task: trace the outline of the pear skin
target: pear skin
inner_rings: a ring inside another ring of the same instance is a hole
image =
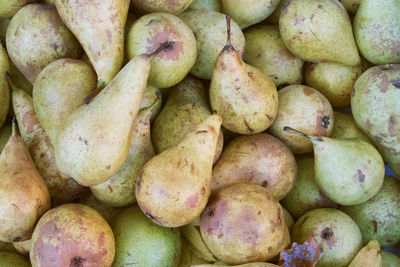
[[[63,21],[78,39],[89,58],[98,76],[99,87],[106,85],[111,81],[120,70],[123,62],[125,25],[129,6],[129,0],[117,0],[113,1],[91,0],[76,1],[72,0],[55,0],[55,5],[60,16]]]
[[[0,155],[0,187],[3,192],[0,195],[0,220],[1,224],[0,233],[0,241],[7,242],[15,242],[24,241],[30,238],[38,220],[50,207],[50,198],[48,190],[42,178],[36,168],[27,148],[18,133],[16,122],[14,120],[12,135]]]
[[[10,101],[10,90],[6,77],[6,73],[10,73],[10,64],[8,56],[6,51],[0,41],[0,127],[3,125],[7,117],[9,111]]]
[[[210,194],[212,167],[219,133],[221,124],[221,117],[217,115],[211,115],[201,123],[178,144],[157,155],[145,164],[139,176],[136,186],[136,196],[138,204],[146,216],[158,224],[167,227],[178,227],[189,223],[199,216],[206,205]]]
[[[383,251],[381,251],[382,261],[382,267],[395,267],[400,266],[400,258],[394,254],[389,252]]]
[[[12,131],[12,129],[10,125],[2,125],[4,126],[0,128],[0,154],[1,152],[8,141],[11,135]]]
[[[11,252],[1,251],[0,253],[0,257],[1,259],[0,264],[5,267],[11,266],[26,267],[31,267],[31,265],[29,261],[24,257],[23,256],[16,253]]]
[[[9,0],[5,1],[1,1],[0,4],[0,17],[3,18],[11,19],[21,8],[28,4],[38,2],[38,0]]]
[[[361,266],[376,267],[381,267],[382,265],[382,259],[381,252],[379,244],[379,242],[375,240],[371,240],[366,246],[361,249],[348,266],[349,267],[357,267]]]
[[[189,7],[188,6],[188,10],[206,10],[210,11],[221,12],[221,1],[219,0],[193,0],[193,1]]]
[[[139,13],[143,14],[161,12],[170,13],[174,15],[176,15],[182,12],[189,7],[193,0],[159,0],[155,1],[151,0],[131,0],[130,3],[132,9]]]
[[[163,105],[162,96],[161,91],[157,88],[148,84],[145,91],[143,99],[140,105],[140,110],[143,109],[147,108],[151,106],[151,112],[152,112],[150,120],[152,124],[153,123],[159,113],[160,112]]]
[[[93,186],[104,182],[117,172],[123,164],[128,154],[133,122],[138,112],[145,90],[150,69],[150,55],[140,55],[131,60],[105,88],[88,104],[81,106],[70,114],[59,131],[54,146],[57,165],[61,171],[73,178],[79,183],[85,186]]]
[[[279,23],[279,18],[282,11],[290,0],[280,0],[280,1],[277,7],[271,15],[267,17],[268,18],[264,21],[268,23],[266,24],[273,25],[278,25]]]
[[[98,212],[110,225],[112,224],[116,217],[122,210],[122,208],[118,207],[114,207],[106,204],[96,199],[94,195],[89,193],[89,194],[85,196],[79,200],[79,203],[92,208]]]
[[[23,255],[29,255],[30,250],[31,246],[31,239],[27,239],[29,240],[18,242],[12,242],[12,244],[14,247],[18,252],[19,253]]]

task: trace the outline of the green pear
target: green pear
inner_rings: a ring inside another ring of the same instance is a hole
[[[223,13],[229,15],[234,20],[238,23],[241,28],[245,28],[256,23],[260,22],[269,16],[277,7],[280,1],[281,0],[249,0],[245,1],[239,0],[221,0]]]
[[[355,205],[363,203],[375,195],[379,190],[383,184],[385,169],[383,159],[375,147],[368,143],[360,140],[346,139],[337,139],[320,136],[311,136],[285,126],[283,130],[308,138],[313,144],[315,161],[314,166],[315,176],[315,180],[318,186],[325,195],[336,203],[343,205]]]
[[[340,0],[340,1],[350,15],[354,15],[356,14],[361,2],[361,0]]]
[[[363,0],[360,4],[359,8],[353,22],[354,36],[361,54],[369,61],[378,65],[393,63],[394,64],[400,64],[400,54],[399,50],[400,44],[400,2],[397,0]]]
[[[11,19],[21,8],[28,4],[38,2],[38,0],[9,0],[3,1],[5,0],[1,1],[0,2],[0,17],[3,18]]]
[[[131,9],[138,13],[143,14],[161,12],[172,13],[170,14],[176,15],[182,12],[189,7],[193,0],[159,0],[155,1],[151,0],[132,0],[130,1]]]
[[[0,154],[0,204],[1,208],[0,213],[0,219],[1,223],[0,232],[0,241],[7,242],[11,242],[24,241],[30,238],[37,221],[50,207],[50,199],[48,190],[42,178],[36,168],[27,148],[18,133],[16,121],[14,121],[12,127],[12,134],[8,142]]]
[[[178,16],[192,29],[196,37],[197,45],[197,56],[196,61],[190,72],[193,75],[200,78],[211,80],[216,60],[220,52],[224,47],[226,43],[226,23],[224,14],[216,12],[203,10],[194,10],[182,13]],[[231,21],[231,41],[241,57],[244,54],[245,40],[244,36],[239,26],[233,21]]]
[[[371,240],[366,246],[361,249],[348,266],[349,267],[369,266],[372,267],[381,267],[382,265],[382,259],[381,252],[379,244],[376,240]]]
[[[196,41],[191,29],[180,19],[172,14],[164,13],[152,13],[141,17],[133,24],[128,34],[127,41],[127,53],[129,60],[137,55],[154,51],[162,42],[170,41],[170,46],[152,59],[151,64],[151,70],[149,78],[149,83],[158,88],[165,88],[173,86],[185,78],[194,64],[197,56]]]
[[[0,127],[3,125],[7,117],[9,111],[10,101],[10,89],[8,85],[6,77],[6,73],[10,73],[10,62],[6,51],[0,41]]]
[[[311,135],[329,136],[331,134],[334,123],[334,117],[332,107],[329,101],[318,91],[310,87],[302,85],[290,85],[278,91],[279,99],[279,106],[277,115],[275,121],[268,130],[268,132],[279,139],[292,150],[293,154],[300,154],[312,152],[312,143],[308,140],[297,135],[283,131],[283,126],[290,126]]]
[[[323,252],[322,257],[318,262],[318,266],[324,266],[347,267],[353,258],[359,251],[362,247],[362,240],[360,231],[357,225],[349,216],[342,212],[335,209],[326,208],[322,208],[309,211],[297,220],[292,231],[293,242],[302,243],[312,236],[319,245]]]
[[[31,267],[31,265],[29,261],[24,257],[23,256],[16,253],[1,251],[0,254],[0,266],[5,267],[12,267],[16,266],[21,267]]]
[[[41,124],[49,137],[51,143],[55,145],[55,140],[58,132],[66,118],[76,109],[83,104],[83,100],[91,91],[96,85],[97,79],[96,74],[92,67],[83,61],[79,60],[64,58],[55,61],[46,66],[40,73],[34,83],[33,88],[33,98],[35,110],[38,118]]]
[[[78,58],[82,55],[82,50],[79,43],[72,33],[63,23],[54,7],[43,4],[29,4],[21,9],[12,19],[9,25],[6,38],[8,54],[17,67],[32,84],[42,69],[44,69],[50,63],[60,58],[70,57],[71,58]]]
[[[116,217],[122,210],[122,208],[118,207],[114,207],[106,204],[98,200],[94,195],[89,193],[89,194],[85,196],[79,200],[79,203],[92,208],[98,212],[110,225],[113,223]]]
[[[110,82],[120,70],[123,62],[124,44],[124,33],[129,5],[129,1],[123,0],[106,1],[98,0],[93,1],[85,0],[78,1],[70,0],[55,0],[55,5],[60,16],[63,21],[78,39],[89,58],[98,76],[98,88],[102,87]]]
[[[400,183],[395,177],[386,176],[382,187],[376,195],[367,201],[361,204],[352,206],[344,206],[339,208],[351,217],[359,226],[365,244],[372,240],[377,240],[382,248],[394,245],[400,241],[400,226],[398,223],[398,218],[400,218]]]
[[[291,0],[282,11],[279,21],[279,26],[282,39],[289,50],[294,54],[305,61],[320,62],[333,62],[351,66],[360,65],[360,59],[355,41],[353,35],[351,23],[348,15],[344,7],[336,0]]]
[[[113,232],[108,224],[98,212],[88,206],[73,203],[61,205],[49,211],[41,217],[36,226],[32,236],[32,246],[30,252],[30,259],[33,266],[111,266],[115,253],[115,244]]]
[[[396,255],[389,252],[383,251],[381,251],[382,261],[382,267],[396,267],[400,266],[400,258],[396,256]]]
[[[89,104],[81,106],[70,114],[61,127],[58,132],[54,146],[57,165],[61,171],[73,178],[79,183],[85,186],[92,186],[105,182],[121,168],[128,154],[133,122],[138,112],[145,90],[150,69],[151,55],[143,54],[132,59],[118,74]]]
[[[267,25],[258,26],[252,27],[245,31],[246,48],[244,56],[244,60],[248,63],[258,68],[271,78],[277,87],[284,84],[286,85],[291,84],[301,84],[303,77],[302,73],[303,61],[295,56],[287,49],[282,40],[277,26]]]
[[[112,266],[118,267],[121,266],[129,266],[132,262],[135,266],[142,267],[150,266],[155,267],[173,267],[177,266],[180,258],[181,250],[181,242],[179,229],[161,227],[150,220],[145,216],[137,205],[125,208],[118,216],[113,224],[112,228],[115,235],[116,251],[115,259]]]
[[[219,0],[193,0],[193,1],[188,8],[188,10],[206,10],[210,11],[221,12],[222,7],[221,5],[221,1]]]
[[[230,25],[230,18],[227,16],[227,43],[218,56],[215,66],[210,86],[209,93],[210,102],[212,110],[221,116],[223,120],[223,126],[229,130],[241,134],[252,134],[259,133],[267,129],[274,122],[278,109],[278,94],[275,86],[271,79],[260,70],[244,62],[231,42]]]
[[[221,123],[221,117],[217,115],[210,115],[191,132],[186,135],[178,144],[160,153],[147,162],[142,169],[136,184],[136,198],[139,205],[142,210],[147,216],[158,224],[167,227],[178,227],[189,223],[199,216],[207,203],[210,192],[212,169]]]
[[[305,66],[305,83],[309,86],[321,92],[330,102],[333,107],[349,107],[351,104],[351,96],[354,85],[358,78],[361,74],[362,70],[360,65],[354,66],[348,66],[336,63],[307,63]]]
[[[197,264],[207,264],[211,262],[206,260],[205,260],[197,255],[194,251],[194,247],[184,237],[181,240],[182,245],[181,256],[179,263],[177,267],[190,267]],[[201,236],[200,238],[200,242],[202,242],[204,247],[205,247],[204,243],[201,239]],[[214,258],[213,262],[217,261]],[[200,236],[200,233],[197,234]]]
[[[289,211],[283,206],[281,206],[283,211],[284,216],[284,220],[287,227],[289,231],[291,231],[295,223],[295,221],[293,217]]]
[[[0,128],[0,154],[1,152],[8,141],[11,135],[12,131],[12,129],[10,125],[2,125],[4,126]]]
[[[400,64],[393,64],[373,67],[369,69],[360,76],[355,85],[351,101],[351,106],[354,118],[360,128],[374,141],[385,161],[398,177],[400,174],[400,107],[398,99],[400,99]]]
[[[19,254],[24,255],[30,256],[29,255],[29,254],[31,246],[31,239],[27,239],[29,240],[18,242],[12,242],[13,247],[17,250]]]
[[[150,120],[152,108],[150,107],[140,110],[133,123],[133,128],[132,135],[130,139],[129,150],[128,155],[124,163],[117,173],[112,176],[106,181],[100,184],[91,187],[92,194],[99,200],[107,205],[121,207],[131,205],[136,201],[135,192],[135,186],[139,173],[146,162],[152,158],[155,154],[151,140],[150,127]]]
[[[289,0],[280,0],[280,1],[277,7],[271,15],[266,18],[268,19],[265,20],[268,24],[277,25],[279,24],[279,18],[282,11],[285,7],[288,4]]]
[[[318,187],[315,180],[314,167],[314,158],[311,156],[296,157],[297,169],[297,178],[292,189],[289,193],[281,202],[284,207],[297,219],[307,212],[314,209],[323,208],[337,208],[337,204],[324,195]]]

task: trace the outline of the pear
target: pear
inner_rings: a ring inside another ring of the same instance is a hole
[[[111,266],[115,253],[115,244],[113,232],[110,227],[100,214],[93,209],[84,205],[78,204],[64,204],[49,211],[41,217],[35,228],[32,238],[32,246],[30,252],[30,259],[33,266]]]
[[[12,131],[12,129],[10,125],[2,125],[4,126],[0,128],[0,154],[1,152],[8,141],[11,135]]]
[[[346,206],[340,207],[340,209],[354,219],[360,228],[364,243],[365,244],[372,240],[377,240],[382,248],[388,247],[394,245],[400,241],[400,226],[398,223],[398,218],[400,218],[400,183],[395,177],[386,176],[382,187],[377,194],[367,201],[361,204],[352,206]]]
[[[170,148],[157,155],[147,162],[142,169],[136,184],[136,198],[139,205],[143,212],[151,219],[158,224],[167,227],[178,227],[189,223],[199,216],[206,205],[210,192],[212,168],[219,133],[221,124],[221,118],[217,115],[210,115],[191,132],[184,137],[177,145]]]
[[[221,0],[223,13],[230,16],[238,23],[241,28],[245,28],[256,23],[260,22],[269,16],[277,7],[280,1],[281,0],[248,0],[244,2],[240,0]]]
[[[26,147],[18,133],[16,122],[14,121],[12,127],[12,135],[0,155],[0,187],[2,191],[0,195],[0,220],[1,224],[0,231],[0,241],[7,242],[11,242],[24,241],[30,238],[37,221],[50,207],[50,199],[48,190],[42,178],[36,168]]]
[[[377,146],[385,161],[398,177],[400,174],[400,107],[398,99],[400,99],[400,64],[394,64],[392,65],[385,65],[373,67],[369,69],[360,76],[355,85],[351,101],[351,105],[354,118],[358,125],[374,142]]]
[[[369,266],[372,267],[381,267],[382,265],[382,258],[379,243],[375,240],[371,240],[366,246],[361,249],[348,266],[349,267]]]
[[[269,76],[277,87],[284,84],[286,85],[291,84],[301,84],[303,77],[302,73],[303,61],[292,54],[285,46],[280,36],[279,29],[277,26],[267,25],[258,26],[252,27],[245,31],[246,47],[244,58],[246,62],[258,68],[263,71],[263,73]]]
[[[307,63],[305,67],[305,83],[309,86],[316,89],[324,95],[330,102],[333,107],[349,107],[351,103],[351,98],[352,90],[356,81],[361,74],[362,70],[360,65],[354,66],[348,66],[336,63]]]
[[[14,247],[18,252],[19,253],[23,255],[29,255],[30,250],[31,246],[31,239],[27,239],[29,240],[18,242],[12,242],[12,244]]]
[[[133,123],[133,128],[132,135],[130,138],[129,150],[128,155],[124,163],[117,173],[112,176],[105,182],[91,187],[92,194],[99,200],[107,205],[119,207],[130,205],[136,201],[135,190],[136,181],[140,171],[147,161],[151,159],[155,154],[153,146],[151,141],[150,128],[151,106],[145,109],[140,110]]]
[[[334,117],[332,107],[329,101],[318,91],[310,87],[302,85],[290,85],[278,91],[279,99],[279,107],[277,116],[274,122],[268,130],[269,133],[278,138],[290,148],[294,154],[300,154],[312,152],[312,143],[308,140],[296,135],[283,131],[283,126],[290,126],[311,135],[328,136],[331,134],[334,123]]]
[[[271,79],[258,69],[243,62],[237,51],[231,43],[230,24],[230,17],[227,17],[227,43],[218,56],[215,66],[210,86],[209,93],[211,107],[222,117],[224,127],[233,132],[244,134],[252,134],[259,133],[267,129],[274,122],[278,109],[278,94],[275,86]]]
[[[7,29],[9,24],[11,20],[11,19],[4,18],[0,17],[0,41],[5,44],[6,36]]]
[[[6,78],[6,73],[10,72],[10,64],[8,56],[6,51],[0,41],[0,127],[3,125],[7,117],[9,111],[10,99],[10,91]]]
[[[193,1],[188,8],[188,10],[206,10],[218,12],[221,12],[221,8],[222,8],[220,0],[193,0]]]
[[[79,200],[79,203],[92,208],[98,212],[111,226],[116,217],[122,210],[122,208],[110,206],[96,199],[94,195],[92,194],[88,194]]]
[[[29,261],[24,257],[23,256],[16,253],[1,251],[0,254],[0,266],[5,267],[11,267],[15,266],[22,267],[31,267],[31,265]]]
[[[171,89],[167,100],[164,106],[154,123],[152,130],[152,138],[154,146],[156,152],[159,153],[179,143],[187,134],[195,129],[195,127],[210,115],[212,114],[208,103],[205,89],[200,81],[191,76],[187,76],[183,81]],[[221,131],[218,138],[217,147],[214,162],[218,159],[222,151],[223,141],[223,135]]]
[[[292,189],[289,193],[281,202],[284,207],[297,219],[307,212],[314,209],[323,208],[337,208],[337,204],[324,195],[318,187],[315,180],[314,167],[314,158],[311,156],[302,156],[296,158],[297,168],[297,178]]]
[[[325,195],[336,203],[343,205],[355,205],[363,203],[375,195],[379,190],[383,184],[385,169],[383,159],[375,147],[368,143],[360,140],[344,139],[337,139],[320,136],[311,136],[285,126],[283,130],[300,135],[309,139],[313,143],[315,162],[314,168],[315,172],[315,180],[318,186]]]
[[[18,252],[14,247],[12,242],[4,242],[0,241],[0,251],[3,252],[9,252],[18,253]]]
[[[178,267],[190,267],[194,265],[201,264],[207,264],[211,261],[207,261],[197,256],[193,249],[194,249],[192,245],[184,238],[182,238],[182,244],[181,257],[179,262]],[[202,240],[203,246],[205,246]],[[200,236],[200,233],[197,234]]]
[[[332,62],[352,66],[360,64],[360,59],[355,41],[353,35],[351,23],[348,15],[344,7],[336,0],[291,0],[282,11],[279,21],[279,26],[282,39],[289,50],[294,54],[305,61],[320,62]]]
[[[258,185],[252,184],[234,184],[223,188],[216,193],[212,195],[208,204],[200,218],[200,229],[203,239],[207,246],[216,258],[230,264],[239,264],[248,262],[267,261],[278,255],[284,242],[285,230],[285,225],[282,208],[279,203],[268,190]]]
[[[74,58],[80,58],[82,51],[81,46],[73,34],[63,23],[54,7],[43,4],[29,4],[19,10],[17,14],[12,19],[9,25],[6,38],[8,54],[17,67],[32,84],[41,70],[54,60],[67,57]]]
[[[389,252],[383,251],[381,251],[382,261],[382,267],[395,267],[400,266],[400,258],[396,256],[396,255]]]
[[[115,220],[112,228],[115,235],[116,249],[116,255],[112,266],[128,266],[133,262],[138,266],[167,267],[176,267],[179,261],[181,252],[181,242],[179,229],[161,227],[150,220],[145,216],[136,204],[123,210]]]
[[[38,0],[8,0],[4,1],[1,1],[0,4],[0,17],[3,18],[11,19],[21,8],[28,4],[38,2]]]
[[[350,15],[354,15],[356,14],[361,2],[361,0],[340,0],[340,1]]]
[[[279,18],[282,11],[285,7],[288,4],[289,0],[280,0],[280,1],[277,7],[271,15],[267,17],[268,18],[264,21],[268,23],[268,24],[277,25],[279,24]]]
[[[354,36],[361,54],[369,61],[378,65],[392,63],[400,64],[400,54],[399,50],[400,44],[400,2],[396,0],[363,0],[360,4],[359,8],[353,22]]]
[[[127,39],[127,54],[129,59],[143,53],[149,53],[153,51],[163,42],[170,41],[170,46],[152,59],[151,66],[151,70],[149,78],[149,83],[158,88],[167,88],[175,85],[185,78],[194,64],[197,56],[196,40],[190,28],[180,19],[172,14],[164,13],[152,13],[141,17],[134,23],[129,31]]]
[[[50,194],[52,206],[55,206],[64,203],[75,201],[84,194],[87,193],[87,189],[81,186],[71,179],[64,177],[57,167],[55,159],[54,150],[44,129],[41,125],[36,114],[33,103],[32,97],[22,90],[18,88],[9,80],[12,91],[12,102],[21,134],[22,139],[30,153],[37,169],[46,184]]]
[[[193,75],[200,78],[211,80],[216,60],[220,52],[224,47],[226,43],[226,23],[224,14],[216,12],[203,10],[194,10],[192,11],[187,11],[180,14],[179,16],[192,30],[196,36],[197,46],[197,56],[196,61],[190,72]],[[239,56],[243,56],[245,45],[245,38],[240,28],[235,21],[231,21],[231,39],[232,44],[238,52]]]
[[[267,188],[278,201],[284,198],[292,188],[295,181],[297,172],[295,159],[292,152],[281,141],[274,137],[264,133],[254,135],[237,137],[230,142],[224,150],[219,161],[218,161],[213,169],[213,175],[211,187],[213,192],[228,185],[236,183],[254,183]]]
[[[161,110],[161,109],[163,105],[162,100],[162,96],[161,91],[157,88],[148,84],[145,90],[143,99],[140,105],[140,109],[142,109],[150,107],[151,112],[151,116],[150,121],[153,123]]]
[[[291,231],[294,225],[295,221],[293,217],[289,211],[283,206],[281,206],[283,211],[284,216],[284,220],[287,227],[289,231]],[[290,233],[289,234],[290,236]]]
[[[33,90],[33,100],[36,113],[41,124],[49,137],[51,143],[55,145],[55,140],[58,132],[66,118],[76,109],[82,105],[84,99],[96,85],[97,78],[95,72],[91,66],[80,60],[64,58],[55,61],[46,66],[39,74],[34,83]]]
[[[63,21],[78,39],[89,58],[98,76],[98,89],[109,83],[119,71],[123,63],[124,43],[124,34],[125,26],[129,5],[129,1],[125,0],[106,1],[98,0],[94,1],[86,0],[77,1],[71,0],[55,0],[55,5],[60,16]]]
[[[81,106],[70,114],[58,132],[54,146],[57,165],[61,171],[73,178],[79,183],[85,186],[92,186],[105,182],[121,168],[128,155],[130,138],[132,133],[133,122],[138,112],[145,90],[150,69],[151,55],[143,54],[132,59],[118,74],[89,104]],[[164,47],[160,47],[156,52],[160,51]]]
[[[362,243],[360,230],[351,218],[344,213],[335,209],[325,208],[309,211],[297,220],[292,231],[292,237],[294,242],[301,243],[305,241],[311,236],[320,245],[322,252],[322,257],[318,262],[318,266],[324,266],[347,267],[353,258],[362,247]]]
[[[182,12],[189,7],[193,0],[160,0],[156,1],[150,0],[131,0],[130,3],[132,9],[142,14],[152,13],[159,12],[163,12],[170,13],[176,15]]]

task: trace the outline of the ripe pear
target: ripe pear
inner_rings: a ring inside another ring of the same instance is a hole
[[[307,138],[313,143],[315,163],[314,167],[315,173],[315,180],[318,186],[325,195],[336,203],[343,205],[355,205],[363,203],[375,195],[379,190],[383,184],[385,169],[383,159],[375,147],[368,143],[360,140],[344,139],[337,139],[320,136],[311,136],[295,130],[289,127],[284,127],[284,131],[288,131]]]
[[[303,77],[302,73],[303,61],[292,54],[285,46],[280,36],[279,29],[277,26],[267,25],[262,25],[249,28],[244,34],[246,41],[246,48],[244,56],[244,60],[248,63],[262,70],[264,74],[268,75],[270,77],[277,87],[284,84],[286,85],[291,84],[301,84]]]
[[[6,73],[10,73],[10,64],[8,56],[6,51],[0,41],[0,127],[3,125],[7,117],[9,111],[10,101],[10,89],[8,85],[8,83],[6,79]]]
[[[193,1],[188,8],[188,10],[206,10],[218,12],[221,12],[221,8],[222,8],[220,0],[193,0]]]
[[[356,82],[351,100],[351,105],[354,118],[360,128],[374,141],[385,161],[398,177],[400,174],[400,107],[399,103],[400,95],[400,64],[386,65],[373,67],[364,72]]]
[[[353,220],[349,216],[342,212],[335,209],[325,208],[309,211],[297,220],[292,231],[292,237],[294,242],[301,243],[305,241],[311,236],[320,246],[323,252],[322,257],[318,263],[319,266],[328,266],[347,267],[353,258],[362,247],[362,242],[360,230]]]
[[[352,66],[360,64],[360,59],[355,41],[353,35],[351,23],[348,15],[344,7],[336,0],[291,0],[282,11],[279,21],[279,26],[282,39],[289,50],[294,54],[305,61],[318,62],[332,62]]]
[[[93,209],[87,206],[79,204],[64,204],[49,211],[41,217],[35,228],[32,238],[32,246],[30,252],[30,259],[33,266],[111,266],[115,253],[115,244],[113,232],[110,227],[100,214]]]
[[[29,255],[30,250],[31,246],[31,239],[27,239],[29,240],[18,242],[12,242],[12,244],[16,250],[17,250],[19,254],[25,255]]]
[[[0,17],[3,18],[11,19],[21,8],[28,4],[38,2],[38,0],[7,0],[5,1],[0,1]]]
[[[162,106],[163,106],[162,101],[162,96],[161,91],[157,88],[148,84],[145,90],[143,99],[140,105],[140,110],[146,108],[151,107],[150,109],[152,113],[150,120],[152,124],[161,110]]]
[[[11,242],[24,241],[30,238],[37,221],[50,207],[50,198],[48,190],[42,178],[37,170],[25,145],[18,133],[16,121],[14,121],[12,127],[12,135],[0,155],[0,187],[2,192],[0,194],[0,226],[0,241],[7,242]]]
[[[79,58],[82,53],[81,46],[73,34],[63,23],[54,7],[43,4],[29,4],[21,9],[12,19],[9,25],[6,38],[8,54],[17,67],[32,84],[42,69],[44,69],[50,63],[60,58],[70,57],[71,58]]]
[[[179,16],[192,30],[196,36],[197,46],[197,55],[196,62],[190,71],[191,74],[197,77],[210,80],[212,76],[216,60],[220,52],[224,47],[226,43],[226,23],[224,14],[216,12],[203,10],[195,10],[191,11],[187,11],[180,14]],[[233,21],[231,21],[231,39],[232,44],[238,52],[239,56],[243,56],[245,45],[245,38],[239,26]]]
[[[345,8],[349,14],[350,15],[354,15],[356,14],[361,2],[361,0],[340,0],[340,1]]]
[[[351,104],[351,98],[352,90],[356,81],[361,74],[362,70],[360,65],[354,66],[348,66],[336,63],[307,63],[305,67],[305,83],[309,86],[316,89],[324,95],[330,102],[333,107],[349,107]]]
[[[164,13],[152,13],[141,17],[133,24],[128,34],[127,41],[127,54],[129,59],[143,53],[149,53],[153,51],[163,42],[170,41],[170,46],[152,59],[151,64],[151,70],[149,78],[149,83],[158,88],[165,88],[173,86],[183,80],[195,63],[197,54],[196,44],[196,40],[190,28],[180,19],[172,14]]]
[[[275,86],[271,79],[260,70],[250,65],[244,63],[237,51],[231,42],[230,25],[230,17],[227,17],[227,43],[218,56],[215,66],[209,90],[210,103],[213,110],[223,118],[223,126],[229,130],[241,134],[252,134],[259,133],[267,129],[274,122],[278,109],[278,94]]]
[[[272,259],[279,253],[284,241],[285,231],[285,224],[283,215],[283,211],[279,203],[268,190],[258,185],[252,184],[234,184],[224,188],[213,194],[207,206],[200,217],[200,229],[203,239],[207,246],[216,258],[230,264],[239,264],[248,262],[265,261]]]
[[[237,137],[230,142],[224,150],[219,160],[213,169],[213,175],[211,187],[212,191],[214,191],[231,184],[238,183],[253,183],[267,188],[278,201],[284,198],[292,188],[296,178],[296,161],[290,149],[284,145],[281,141],[274,137],[264,133],[254,135]]]
[[[154,157],[149,161],[143,167],[136,184],[136,198],[139,205],[143,212],[151,219],[158,224],[167,227],[178,227],[189,223],[199,216],[206,205],[210,194],[212,167],[219,133],[221,124],[221,118],[217,115],[210,115],[191,132],[185,136],[183,140],[176,145],[162,152]]]
[[[189,7],[193,0],[160,0],[156,1],[150,0],[132,0],[130,1],[131,9],[138,13],[143,14],[159,12],[163,12],[170,13],[174,15],[176,15],[182,12]]]
[[[112,176],[106,181],[100,184],[91,187],[92,194],[99,200],[104,203],[111,206],[121,207],[131,205],[136,201],[135,192],[135,186],[139,173],[146,162],[152,158],[155,154],[151,139],[150,128],[151,106],[147,108],[140,110],[133,123],[133,130],[130,139],[129,150],[128,155],[124,163],[117,173]]]
[[[396,256],[396,255],[389,252],[383,251],[381,251],[382,261],[382,267],[395,267],[400,266],[400,258]]]
[[[249,0],[245,1],[237,0],[221,0],[223,13],[230,16],[238,23],[241,28],[245,28],[256,23],[260,22],[269,16],[277,7],[280,1],[281,0]]]
[[[38,119],[49,137],[51,143],[54,144],[57,134],[63,123],[72,112],[83,104],[83,100],[96,85],[97,79],[96,74],[92,67],[83,61],[79,60],[64,58],[55,61],[46,66],[39,74],[34,83],[33,90],[33,100]]]
[[[358,225],[361,231],[363,238],[364,244],[368,243],[371,240],[377,240],[382,248],[394,245],[400,241],[400,226],[398,223],[398,218],[400,218],[400,183],[395,177],[386,176],[382,187],[377,194],[367,201],[359,205],[339,207],[340,209],[351,217]]]
[[[124,35],[125,25],[130,1],[124,0],[105,1],[99,0],[83,0],[79,1],[69,0],[55,0],[55,5],[60,16],[63,21],[74,34],[77,38],[88,56],[98,76],[98,88],[102,87],[110,82],[120,70],[123,62],[124,44]]]
[[[314,167],[314,158],[311,156],[302,156],[296,158],[297,168],[297,178],[292,189],[289,193],[281,202],[284,207],[297,219],[307,212],[314,209],[323,208],[337,208],[337,204],[324,195],[318,187],[315,180]]]
[[[181,252],[181,242],[179,229],[161,227],[150,220],[146,217],[137,205],[133,205],[124,209],[116,218],[112,228],[115,235],[116,249],[116,254],[113,266],[128,266],[134,262],[136,266],[169,267],[176,267],[179,261]]]
[[[353,22],[354,36],[361,54],[369,61],[378,65],[393,63],[394,64],[400,64],[400,2],[396,0],[363,0],[360,4],[359,8]]]
[[[61,171],[73,178],[79,183],[85,186],[93,186],[104,182],[117,172],[123,164],[128,154],[133,122],[136,116],[144,94],[150,69],[151,55],[142,54],[132,59],[118,74],[89,104],[81,106],[70,114],[58,132],[54,146],[57,165]]]
[[[376,240],[371,240],[366,246],[361,249],[348,266],[349,267],[369,266],[370,267],[381,267],[382,265],[382,259],[381,252],[379,244]]]
[[[16,253],[11,252],[1,251],[0,254],[0,266],[5,267],[11,267],[15,266],[22,267],[31,267],[31,265],[29,261],[24,257],[23,256]]]
[[[122,208],[118,207],[114,207],[106,204],[96,199],[94,195],[89,193],[89,194],[85,196],[79,200],[79,203],[84,205],[90,207],[96,211],[97,211],[111,226],[114,221],[116,217],[122,210]]]
[[[0,154],[1,152],[8,141],[11,135],[12,131],[12,129],[10,125],[2,125],[4,126],[0,128]]]
[[[328,136],[331,134],[334,122],[334,117],[332,108],[330,102],[318,91],[310,87],[302,85],[290,85],[278,91],[279,99],[279,107],[277,116],[274,122],[268,130],[269,133],[278,138],[290,148],[294,154],[300,154],[312,152],[312,143],[308,140],[294,134],[283,131],[283,126],[290,126],[311,135]]]

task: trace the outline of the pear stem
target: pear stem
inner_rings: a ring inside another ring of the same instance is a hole
[[[231,17],[228,15],[226,15],[225,18],[226,18],[227,28],[227,46],[231,46],[232,45],[231,42]]]
[[[87,97],[83,99],[84,104],[89,104],[92,99],[98,94],[99,90],[103,89],[105,86],[105,81],[103,80],[99,80],[96,86],[96,87],[93,88]]]
[[[159,47],[154,51],[147,56],[151,57],[160,53],[161,51],[166,50],[172,49],[175,43],[176,42],[170,41],[166,41],[162,43],[161,43]]]
[[[311,139],[310,136],[304,133],[294,129],[288,126],[287,126],[283,127],[283,129],[284,131],[294,133],[300,135],[309,139]]]

